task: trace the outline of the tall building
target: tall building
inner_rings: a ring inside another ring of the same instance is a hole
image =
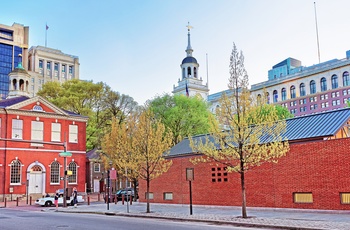
[[[287,108],[293,115],[298,116],[347,107],[347,101],[350,101],[350,51],[347,51],[345,59],[334,59],[318,64],[306,67],[301,65],[301,62],[293,58],[289,58],[275,65],[269,72],[268,81],[262,82],[251,86],[251,91],[254,96],[263,96],[265,91],[268,102],[279,104]]]
[[[28,50],[29,32],[29,28],[30,27],[15,23],[11,26],[8,26],[0,24],[0,99],[4,99],[8,96],[9,92],[9,73],[17,67],[20,62],[28,59]],[[25,61],[23,64],[24,69],[28,69]]]
[[[188,43],[187,48],[185,51],[187,55],[183,60],[180,66],[181,67],[182,75],[181,79],[178,80],[178,86],[173,86],[172,94],[180,94],[190,96],[199,96],[204,99],[207,100],[208,95],[209,91],[208,84],[204,85],[201,77],[199,77],[199,64],[196,59],[192,56],[193,50],[191,46],[190,39],[190,30],[192,27],[188,24]]]
[[[31,96],[35,96],[37,92],[41,89],[43,84],[50,81],[57,81],[62,83],[68,80],[75,79],[79,79],[79,58],[76,56],[64,53],[60,50],[50,48],[41,46],[33,46],[29,49],[28,60],[28,69],[31,76],[31,85],[29,89]]]

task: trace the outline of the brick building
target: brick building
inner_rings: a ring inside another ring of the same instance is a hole
[[[280,158],[277,164],[265,163],[246,173],[246,184],[247,206],[254,207],[293,208],[318,209],[350,210],[350,108],[287,119],[287,130],[286,135],[290,144],[290,150],[285,157]],[[192,194],[193,204],[202,205],[216,205],[241,206],[241,194],[240,175],[236,173],[227,173],[224,166],[216,163],[201,163],[194,165],[189,160],[195,156],[190,148],[188,139],[184,139],[170,150],[169,158],[174,162],[168,172],[150,182],[150,194],[151,202],[158,203],[189,204],[189,183],[186,179],[186,168],[194,168],[194,179],[192,183]],[[146,192],[145,181],[140,181],[139,189],[141,202],[145,202]],[[202,135],[194,138],[202,138]]]
[[[68,176],[68,188],[75,187],[81,192],[85,191],[86,153],[86,126],[87,118],[59,108],[44,99],[40,97],[36,97],[30,98],[26,96],[18,96],[0,101],[0,198],[23,196],[27,194],[34,196],[40,196],[46,193],[53,193],[58,189],[62,189],[64,185],[61,179],[64,175],[64,159],[58,155],[65,150],[72,153],[72,157],[67,157],[67,169],[73,172],[72,176]]]

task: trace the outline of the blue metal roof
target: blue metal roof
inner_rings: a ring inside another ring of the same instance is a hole
[[[187,63],[197,63],[197,60],[193,57],[187,57],[183,59],[182,64]]]
[[[286,132],[282,136],[283,139],[287,139],[289,141],[301,141],[307,139],[320,139],[333,136],[350,120],[350,108],[336,110],[320,113],[288,119],[286,121]],[[170,152],[168,156],[176,156],[188,154],[193,153],[188,140],[190,139],[186,138],[170,149]],[[209,137],[209,141],[213,141],[214,138],[208,134],[194,136],[193,139],[196,141],[204,141],[207,135]],[[263,142],[269,138],[267,137],[261,137]]]
[[[29,97],[23,96],[18,96],[20,97],[15,97],[7,99],[1,100],[0,101],[0,108],[3,108],[14,105],[15,104],[22,102],[29,99]]]

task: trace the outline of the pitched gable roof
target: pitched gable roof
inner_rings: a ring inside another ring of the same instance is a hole
[[[293,118],[287,119],[286,122],[286,132],[281,136],[289,141],[300,141],[308,139],[321,139],[334,136],[350,119],[350,108],[336,110]],[[190,146],[189,140],[187,137],[176,145],[170,149],[170,152],[168,156],[172,157],[177,156],[193,153],[192,149]],[[213,141],[213,137],[208,134],[194,136],[193,139],[196,141],[204,141],[206,136],[209,136],[209,141]]]

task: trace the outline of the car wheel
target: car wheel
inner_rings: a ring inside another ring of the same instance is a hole
[[[45,204],[46,207],[48,207],[52,205],[52,202],[50,201],[46,201]]]

